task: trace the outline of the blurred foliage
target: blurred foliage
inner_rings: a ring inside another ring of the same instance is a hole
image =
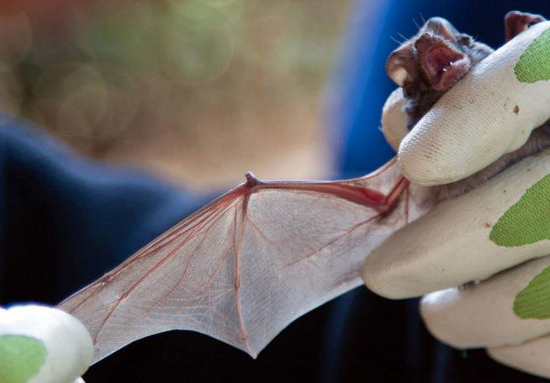
[[[98,158],[109,158],[122,147],[141,148],[148,142],[167,137],[189,155],[203,153],[205,161],[216,167],[222,161],[245,150],[261,153],[272,149],[265,145],[282,137],[289,137],[299,143],[311,138],[315,123],[308,122],[316,115],[322,88],[333,63],[345,4],[328,0],[303,1],[293,0],[159,0],[155,1],[120,0],[116,1],[98,1],[75,4],[66,20],[55,28],[31,25],[23,14],[10,17],[8,26],[2,22],[0,55],[0,108],[16,115],[22,115],[52,131],[85,154]],[[263,127],[262,136],[255,133]]]

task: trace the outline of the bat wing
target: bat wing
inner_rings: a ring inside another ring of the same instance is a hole
[[[96,362],[135,340],[154,334],[175,329],[193,330],[209,335],[243,350],[254,357],[281,331],[296,318],[335,297],[361,284],[360,271],[366,255],[392,233],[422,211],[419,195],[414,195],[393,160],[375,173],[354,180],[331,182],[261,182],[248,173],[246,181],[182,221],[113,270],[61,303],[60,308],[79,318],[93,335]]]

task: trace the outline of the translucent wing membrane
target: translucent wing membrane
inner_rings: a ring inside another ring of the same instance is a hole
[[[95,340],[95,362],[138,339],[154,334],[175,329],[193,330],[206,334],[240,348],[254,357],[283,329],[296,318],[329,300],[361,284],[360,271],[365,258],[372,249],[409,220],[416,218],[425,209],[424,192],[414,190],[401,175],[393,160],[375,173],[358,179],[333,182],[262,182],[247,173],[247,181],[193,214],[162,235],[109,273],[63,302],[60,308],[74,315],[84,323]]]

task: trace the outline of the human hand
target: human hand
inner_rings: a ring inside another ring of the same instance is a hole
[[[458,348],[487,347],[492,357],[508,365],[550,378],[550,283],[550,214],[550,150],[545,150],[512,166],[469,193],[442,202],[427,214],[394,234],[367,258],[363,274],[367,287],[386,297],[403,298],[428,294],[421,302],[421,312],[430,331],[439,339]],[[514,151],[524,145],[533,129],[543,124],[549,117],[550,89],[548,71],[550,59],[550,23],[537,24],[489,57],[445,95],[406,137],[399,147],[399,161],[406,176],[413,182],[425,185],[436,185],[458,181],[487,167],[503,155]],[[548,134],[544,127],[538,133]]]
[[[80,377],[92,362],[93,348],[91,337],[83,325],[75,318],[60,310],[43,306],[31,305],[14,306],[6,310],[0,308],[0,382],[8,383],[85,383]]]

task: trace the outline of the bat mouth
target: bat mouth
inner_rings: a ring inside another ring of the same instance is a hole
[[[471,62],[467,55],[452,48],[443,41],[442,44],[431,49],[425,57],[424,67],[427,71],[433,85],[433,88],[440,91],[448,90],[470,70]]]

